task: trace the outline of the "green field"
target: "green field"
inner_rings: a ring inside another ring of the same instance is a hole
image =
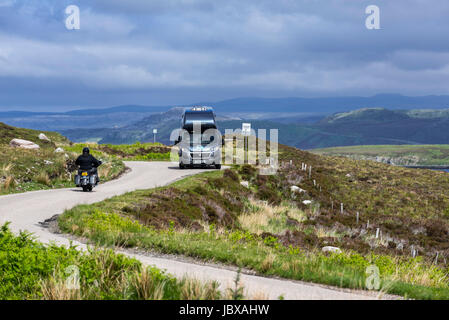
[[[335,147],[330,148],[316,149],[311,150],[311,152],[321,155],[340,156],[344,156],[359,160],[375,160],[376,157],[382,157],[382,159],[378,159],[380,162],[391,161],[395,164],[404,165],[433,166],[449,166],[449,145],[365,145],[361,146]]]

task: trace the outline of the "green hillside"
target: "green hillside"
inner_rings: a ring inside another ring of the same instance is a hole
[[[68,187],[73,187],[73,177],[76,172],[75,159],[81,152],[69,140],[58,133],[11,127],[0,122],[0,194],[4,194],[46,189]],[[107,181],[116,177],[122,173],[125,169],[123,162],[118,158],[103,151],[97,151],[93,150],[93,154],[105,163],[99,169],[99,173],[103,181]],[[11,139],[21,139],[33,142],[39,145],[40,149],[26,149],[10,146]],[[39,139],[39,133],[44,133],[49,141]],[[56,148],[62,148],[61,152],[56,152]]]
[[[275,175],[267,176],[259,175],[256,166],[236,166],[224,171],[209,172],[182,180],[166,187],[133,192],[91,205],[81,205],[65,212],[58,220],[62,231],[89,238],[94,244],[125,246],[172,254],[181,254],[205,261],[219,262],[248,269],[260,274],[333,285],[348,288],[366,289],[366,268],[374,263],[380,270],[381,291],[421,299],[449,299],[449,281],[446,260],[449,256],[448,236],[449,232],[449,177],[447,173],[428,170],[409,169],[368,161],[355,161],[347,158],[322,156],[280,145],[280,168]],[[324,253],[321,249],[327,245],[341,248],[342,253]],[[299,186],[304,192],[292,191],[291,186]]]
[[[401,165],[430,166],[449,166],[449,145],[365,145],[361,146],[336,147],[310,150],[314,153],[322,155],[341,156],[349,157],[358,160],[372,160],[387,163]]]

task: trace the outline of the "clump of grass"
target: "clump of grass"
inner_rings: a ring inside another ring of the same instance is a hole
[[[59,272],[54,272],[54,274],[48,278],[41,280],[40,283],[42,298],[44,300],[80,300],[81,298],[80,290],[73,289],[67,286],[67,280],[61,276],[60,276]]]
[[[15,176],[7,176],[3,184],[3,189],[6,191],[10,190],[15,188],[17,184],[16,185],[16,181],[14,177]]]
[[[50,186],[52,182],[51,181],[47,172],[43,171],[40,171],[35,178],[35,181],[38,183],[48,186]]]
[[[196,279],[190,278],[184,278],[181,282],[180,298],[183,300],[215,300],[220,299],[221,293],[218,289],[219,285],[217,281],[212,281],[202,282]]]
[[[299,223],[307,219],[304,212],[291,204],[287,203],[277,206],[271,205],[267,202],[258,200],[252,198],[248,200],[245,212],[238,217],[238,221],[242,227],[252,233],[259,235],[265,232],[273,233],[275,234],[290,228],[287,222],[291,221],[299,224]]]
[[[5,163],[1,166],[0,171],[0,176],[5,177],[7,177],[9,174],[14,165],[11,163]]]
[[[151,272],[147,269],[142,272],[135,272],[131,277],[130,284],[136,294],[138,299],[143,300],[162,300],[164,296],[166,281],[159,281],[155,279]]]
[[[260,266],[262,272],[266,272],[271,269],[272,269],[275,258],[276,258],[274,254],[270,253],[271,254],[268,254],[262,262]]]
[[[102,165],[98,168],[98,175],[101,177],[108,177],[110,174],[112,165],[111,163],[107,163]]]

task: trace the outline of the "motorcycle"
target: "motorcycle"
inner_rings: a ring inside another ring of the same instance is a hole
[[[98,184],[99,180],[98,176],[95,172],[95,170],[79,170],[77,175],[75,177],[75,183],[77,187],[82,187],[84,193],[85,192],[92,191],[94,187]]]

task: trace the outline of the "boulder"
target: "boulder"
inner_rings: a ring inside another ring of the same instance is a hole
[[[245,187],[248,188],[249,188],[249,182],[247,181],[241,181],[240,184]]]
[[[340,248],[331,246],[326,246],[322,248],[322,252],[329,252],[336,253],[340,253],[342,252]]]
[[[44,160],[44,164],[46,165],[50,165],[54,163],[54,162],[48,160]]]
[[[290,187],[291,192],[306,193],[306,190],[300,188],[300,187],[294,185]]]
[[[312,203],[312,201],[310,200],[305,200],[301,202],[305,205],[308,205]]]
[[[38,137],[39,137],[40,140],[49,141],[51,140],[43,133],[40,133]]]
[[[12,139],[10,142],[10,146],[12,147],[16,147],[26,149],[37,149],[41,148],[36,144],[30,141],[21,139]]]
[[[54,152],[56,153],[60,153],[64,152],[64,148],[63,150],[61,147],[58,147],[57,150],[56,148]]]

